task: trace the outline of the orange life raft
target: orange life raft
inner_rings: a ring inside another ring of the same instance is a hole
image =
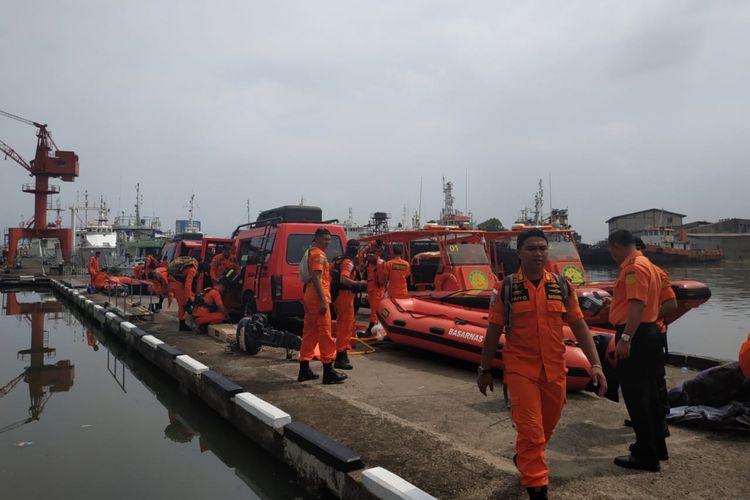
[[[478,364],[481,359],[481,353],[488,323],[487,311],[480,310],[418,297],[411,297],[402,299],[384,298],[377,307],[377,316],[392,341]],[[564,326],[565,360],[567,371],[567,390],[576,391],[585,389],[591,381],[591,366],[582,350],[576,345],[574,336],[569,327]],[[506,336],[502,333],[492,364],[493,368],[503,370],[503,348]],[[606,330],[600,331],[594,333],[614,333]]]

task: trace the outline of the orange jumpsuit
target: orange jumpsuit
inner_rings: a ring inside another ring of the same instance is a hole
[[[137,264],[133,270],[133,277],[137,279],[141,279],[143,274],[144,268],[144,264]]]
[[[750,333],[747,340],[741,347],[739,354],[739,359],[740,367],[745,377],[750,378]]]
[[[199,325],[219,324],[225,321],[225,313],[219,310],[211,310],[224,307],[221,295],[216,289],[211,288],[205,291],[204,298],[205,306],[197,306],[193,308],[192,315],[194,322]]]
[[[303,332],[299,361],[311,361],[314,355],[315,345],[319,346],[321,362],[325,364],[332,363],[336,356],[336,346],[332,334],[330,309],[327,308],[325,314],[321,315],[320,311],[322,304],[317,291],[312,283],[308,282],[305,289],[303,301],[305,314],[304,319]],[[316,271],[321,271],[321,284],[326,300],[330,305],[330,282],[329,265],[324,250],[314,246],[308,251],[308,269],[311,274]]]
[[[368,302],[370,309],[370,323],[377,323],[378,321],[376,314],[376,310],[384,295],[383,270],[383,260],[376,256],[377,262],[368,262],[366,267],[367,277],[367,292]]]
[[[385,263],[383,269],[383,273],[387,286],[388,296],[394,298],[404,298],[408,297],[407,279],[410,274],[410,264],[402,258],[397,256]]]
[[[189,300],[194,300],[194,293],[192,287],[192,283],[197,271],[196,268],[191,266],[191,267],[184,271],[184,283],[170,276],[170,291],[172,292],[178,303],[178,318],[180,321],[184,321],[186,317],[185,306]]]
[[[524,488],[548,485],[548,467],[544,455],[544,451],[559,420],[566,398],[565,346],[563,342],[563,326],[565,322],[573,322],[583,318],[575,293],[571,293],[566,305],[563,300],[558,282],[553,274],[546,272],[543,279],[536,286],[519,271],[514,275],[511,300],[512,327],[503,349],[504,375],[511,398],[511,415],[517,429],[516,451],[518,468],[521,473],[521,483]],[[493,294],[489,312],[489,323],[506,326],[505,305],[501,299],[502,282],[498,282]]]
[[[170,282],[167,269],[166,267],[156,267],[155,272],[163,279],[158,279],[152,280],[154,288],[154,292],[160,297],[164,298],[169,297],[171,291],[170,288]],[[171,297],[170,300],[171,303]]]
[[[238,263],[233,256],[225,257],[223,253],[220,253],[212,259],[210,267],[210,276],[213,284],[217,284],[222,275],[229,269],[233,269],[239,273],[240,269]]]
[[[350,343],[355,327],[354,291],[348,289],[340,288],[338,295],[334,303],[337,319],[336,344],[336,352],[342,352],[350,349]],[[344,258],[340,263],[340,274],[341,278],[354,279],[354,264],[352,260],[348,258]]]
[[[110,277],[107,273],[103,272],[97,272],[92,278],[91,283],[95,289],[99,290],[104,289]]]
[[[99,261],[95,254],[90,257],[88,268],[88,273],[90,274],[90,278],[91,284],[94,284],[95,279],[97,274],[100,272],[100,268]]]

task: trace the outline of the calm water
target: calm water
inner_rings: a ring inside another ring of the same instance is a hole
[[[663,267],[669,274],[671,281],[692,280],[702,282],[710,287],[713,296],[699,308],[691,310],[670,326],[669,333],[669,347],[671,351],[700,355],[729,360],[736,360],[740,346],[750,332],[750,264],[732,263],[684,267]],[[599,267],[589,266],[587,270],[591,280],[599,280],[614,279],[617,269],[613,267]]]
[[[0,499],[94,498],[122,499],[167,498],[301,498],[305,495],[292,472],[265,454],[200,402],[180,393],[176,384],[137,356],[128,358],[121,344],[85,327],[49,294],[26,292],[0,294],[2,313],[0,319]]]

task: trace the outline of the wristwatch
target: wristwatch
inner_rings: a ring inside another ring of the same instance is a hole
[[[621,340],[625,342],[630,342],[631,338],[631,336],[627,334],[623,334],[621,337]]]
[[[481,365],[479,366],[477,371],[479,376],[480,376],[486,373],[490,373],[491,371],[491,369],[487,369],[483,368]]]

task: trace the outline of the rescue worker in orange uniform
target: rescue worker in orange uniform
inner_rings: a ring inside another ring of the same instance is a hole
[[[403,251],[401,245],[394,245],[392,249],[393,257],[383,265],[383,274],[387,289],[388,296],[394,298],[404,298],[408,297],[408,293],[407,280],[410,275],[410,264],[402,258]]]
[[[659,316],[662,281],[655,267],[635,246],[635,239],[629,231],[617,230],[608,237],[608,250],[620,269],[614,288],[610,308],[610,323],[614,325],[617,332],[615,354],[621,390],[637,440],[631,447],[630,454],[616,457],[614,463],[621,467],[655,472],[660,470],[660,460],[668,460],[668,452],[665,439],[665,415],[660,396],[660,385],[665,375],[663,341],[657,322]]]
[[[155,257],[152,255],[147,255],[144,263],[145,273],[147,275],[149,275],[151,271],[157,268],[159,264],[159,260]]]
[[[221,276],[229,269],[233,269],[239,273],[240,269],[238,262],[230,253],[231,248],[228,245],[224,247],[222,252],[214,257],[211,262],[209,275],[213,284],[219,283]]]
[[[335,261],[334,265],[339,266],[340,281],[338,294],[333,302],[337,318],[336,343],[336,359],[334,363],[334,368],[349,370],[353,368],[348,357],[348,351],[351,346],[350,342],[355,328],[355,310],[354,306],[355,292],[362,289],[366,286],[366,281],[356,281],[357,274],[354,263],[359,247],[358,240],[348,240],[344,257],[339,260]]]
[[[134,267],[133,272],[133,277],[136,279],[141,279],[143,276],[145,267],[144,263],[139,263]]]
[[[299,382],[319,378],[310,368],[309,363],[313,359],[315,346],[319,345],[320,359],[324,366],[323,384],[335,384],[343,382],[348,376],[334,370],[333,363],[336,356],[336,348],[331,329],[330,292],[330,283],[329,264],[325,253],[331,241],[331,233],[327,228],[319,227],[315,233],[313,244],[306,253],[307,259],[307,266],[310,276],[309,280],[305,285],[303,301],[305,314],[300,352],[300,367],[298,377]]]
[[[169,298],[168,305],[171,305],[172,298],[168,273],[166,267],[158,267],[151,271],[149,276],[152,281],[155,294],[160,298],[157,306],[159,311],[161,309],[165,298]]]
[[[177,301],[178,307],[179,331],[191,331],[191,328],[186,325],[186,307],[194,300],[193,281],[197,272],[196,266],[194,262],[185,265],[178,276],[169,276],[170,284],[170,290]]]
[[[376,310],[385,293],[383,271],[384,260],[381,258],[384,248],[382,240],[376,240],[375,245],[367,251],[366,258],[365,276],[367,281],[367,296],[370,309],[370,321],[365,334],[367,336],[371,334],[371,330],[378,322]]]
[[[739,363],[741,370],[745,377],[750,379],[750,334],[748,334],[748,338],[740,348],[739,357]]]
[[[565,351],[563,327],[565,323],[569,325],[591,365],[592,381],[600,396],[606,392],[607,384],[594,343],[578,303],[575,292],[565,279],[545,271],[549,248],[545,234],[540,229],[527,229],[518,236],[517,244],[520,269],[508,278],[509,293],[507,299],[503,298],[503,282],[499,283],[493,291],[488,319],[489,323],[484,341],[477,382],[480,392],[486,396],[486,389],[495,390],[490,370],[492,361],[497,353],[500,336],[504,328],[506,336],[502,354],[504,362],[504,378],[510,394],[512,419],[517,429],[516,452],[514,462],[521,474],[521,486],[527,489],[530,499],[547,499],[548,467],[543,453],[560,418],[565,401],[566,383]]]
[[[200,326],[223,323],[227,319],[228,311],[223,303],[222,295],[225,291],[225,284],[221,279],[215,288],[206,288],[202,293],[202,301],[196,299],[196,303],[192,310],[191,314],[195,323]]]
[[[93,286],[95,279],[100,270],[99,256],[102,254],[100,251],[96,251],[94,255],[91,256],[88,265],[88,272],[90,276],[90,281]]]

